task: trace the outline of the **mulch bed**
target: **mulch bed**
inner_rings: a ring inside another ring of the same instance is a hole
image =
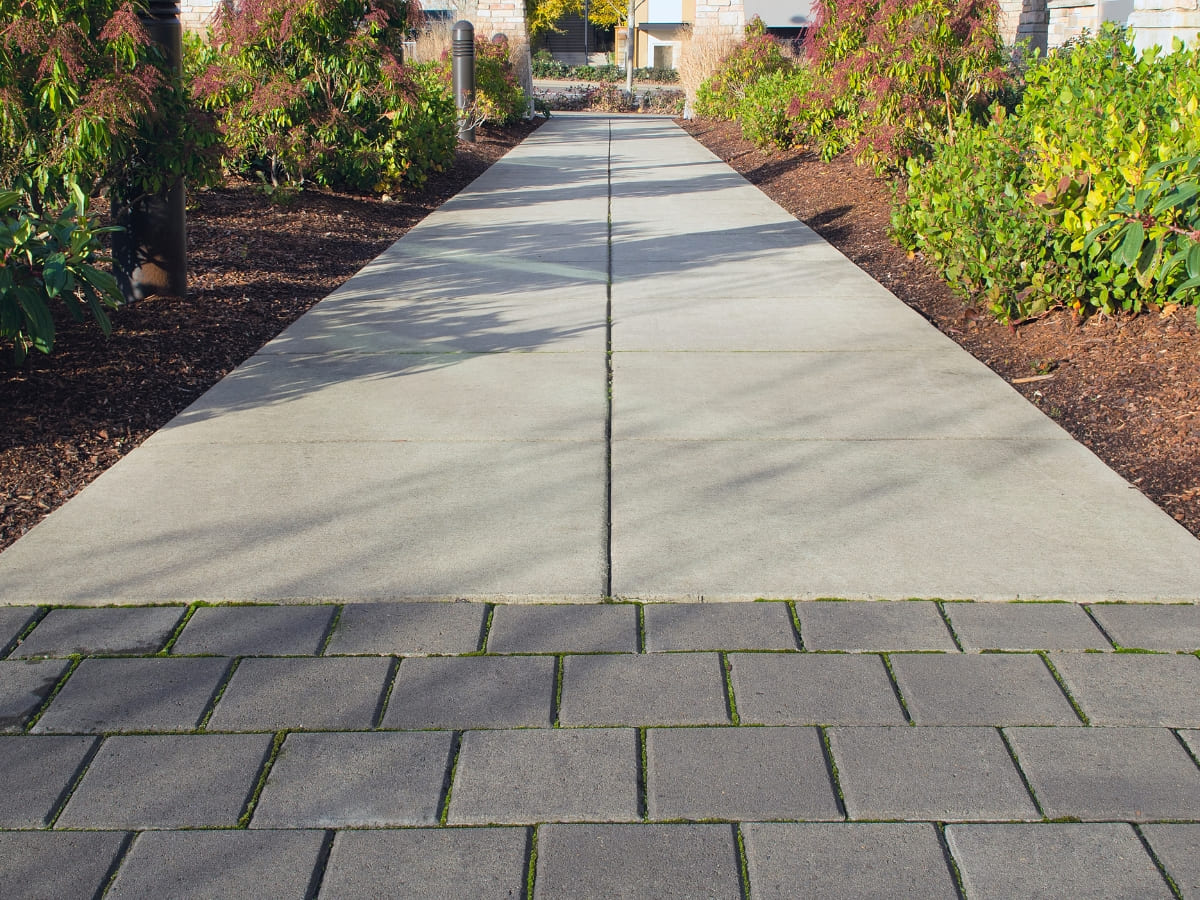
[[[1009,382],[1023,394],[1190,531],[1200,537],[1200,337],[1193,309],[1118,318],[1097,316],[1082,320],[1063,310],[1015,327],[998,324],[986,313],[963,302],[919,256],[911,257],[889,240],[891,187],[844,157],[825,164],[807,152],[764,152],[742,138],[737,124],[700,121],[680,122],[691,134],[789,212],[805,222],[897,296]]]
[[[459,144],[454,167],[431,177],[424,189],[390,200],[312,189],[273,204],[256,183],[232,179],[220,188],[195,192],[189,207],[189,297],[154,297],[115,312],[113,334],[107,340],[94,323],[62,322],[53,355],[33,354],[21,368],[13,368],[7,348],[0,348],[0,405],[7,424],[0,439],[0,549],[8,545],[123,456],[446,200],[463,189],[540,124],[539,120],[503,129],[479,128],[475,144]]]
[[[304,191],[289,204],[273,204],[254,184],[236,181],[195,195],[190,213],[190,297],[153,298],[115,313],[113,336],[106,340],[93,324],[64,323],[52,357],[33,356],[20,369],[0,358],[0,395],[7,426],[0,440],[0,549],[8,545],[144,439],[448,198],[458,192],[536,127],[536,123],[503,130],[481,128],[476,145],[460,145],[454,169],[433,177],[426,188],[393,201],[317,190]],[[1200,340],[1192,311],[1080,321],[1062,311],[1012,329],[963,303],[920,258],[911,258],[888,239],[890,193],[887,185],[844,159],[827,164],[800,153],[764,153],[742,139],[736,125],[688,121],[686,129],[776,201],[807,223],[890,290],[1007,380],[1050,376],[1014,386],[1195,534],[1200,535]]]

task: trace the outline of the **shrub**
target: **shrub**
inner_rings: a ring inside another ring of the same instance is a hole
[[[730,36],[710,31],[690,32],[682,41],[678,64],[679,82],[683,88],[688,99],[694,103],[700,88],[704,82],[718,70],[723,60],[733,53],[739,42]]]
[[[488,122],[500,125],[509,124],[525,115],[529,103],[524,91],[519,85],[510,54],[510,46],[506,37],[500,35],[491,42],[477,37],[475,61],[475,105],[474,116],[479,123]],[[447,86],[452,76],[449,58],[447,58],[444,71]]]
[[[679,72],[675,69],[668,67],[644,67],[634,69],[635,80],[644,82],[670,84],[679,83]]]
[[[217,175],[214,134],[209,123],[191,108],[185,87],[168,71],[158,46],[151,42],[131,3],[109,0],[0,0],[0,181],[28,195],[34,211],[71,202],[75,183],[90,196],[104,188],[119,188],[126,195],[158,192],[182,175],[202,184]]]
[[[787,149],[797,146],[799,139],[788,111],[793,99],[810,93],[812,86],[811,71],[807,65],[801,64],[792,68],[777,70],[757,80],[748,87],[734,114],[742,129],[743,136],[762,147],[777,147]]]
[[[756,18],[746,25],[746,40],[735,48],[721,63],[718,69],[701,84],[696,92],[695,113],[703,117],[721,119],[733,119],[749,88],[760,79],[774,72],[791,69],[793,61],[784,53],[784,46],[775,38],[765,33],[760,19]]]
[[[197,79],[197,93],[207,107],[217,112],[228,149],[227,164],[240,171],[256,171],[274,186],[282,181],[300,186],[307,181],[366,191],[388,182],[387,172],[400,172],[408,183],[421,185],[430,170],[438,170],[452,159],[445,133],[454,133],[453,115],[440,96],[445,90],[433,80],[420,78],[400,62],[399,51],[406,27],[415,24],[416,10],[403,0],[245,0],[235,7],[227,0],[215,22],[212,48],[205,54],[203,75]],[[403,131],[417,121],[437,136],[419,157],[391,158],[401,148],[416,146]]]
[[[542,49],[533,55],[531,62],[532,73],[534,78],[557,79],[564,79],[568,77],[569,67],[564,63],[555,60],[548,50]]]
[[[51,302],[60,300],[74,320],[81,321],[89,311],[107,336],[111,328],[105,307],[116,308],[122,299],[113,276],[93,266],[99,260],[99,235],[114,228],[94,228],[86,215],[86,199],[76,185],[72,202],[59,216],[40,215],[22,205],[28,197],[17,191],[0,191],[0,250],[5,262],[0,268],[0,338],[12,341],[15,361],[20,365],[31,348],[47,354],[53,349],[56,331]]]

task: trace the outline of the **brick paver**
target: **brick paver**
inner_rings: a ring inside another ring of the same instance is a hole
[[[953,652],[958,649],[935,604],[927,601],[871,603],[823,602],[796,603],[804,647],[809,650],[874,651],[902,651],[935,650]]]
[[[1200,824],[1150,824],[1142,826],[1141,830],[1153,851],[1175,883],[1183,897],[1189,900],[1200,897],[1200,855],[1196,852],[1200,844]]]
[[[560,719],[562,725],[705,725],[724,724],[730,722],[721,659],[715,653],[680,653],[659,655],[619,655],[571,656],[564,659]]]
[[[38,721],[33,730],[38,733],[141,731],[188,731],[198,726],[229,667],[229,661],[222,658],[104,658],[83,660]]]
[[[26,606],[0,607],[0,657],[7,653],[21,634],[40,611],[40,607]]]
[[[336,613],[334,606],[231,606],[227,607],[203,607],[196,610],[172,647],[172,654],[210,654],[224,656],[308,655],[318,653]]]
[[[386,728],[415,729],[432,728],[455,729],[548,726],[552,724],[556,684],[556,660],[547,656],[420,658],[406,660],[401,664],[382,724]]]
[[[1171,891],[1130,825],[1111,823],[1083,824],[1025,824],[951,825],[945,833],[969,897],[1000,900],[1016,897],[1116,898],[1120,897],[1171,898]]]
[[[632,604],[543,604],[539,605],[500,605],[496,607],[491,625],[487,648],[490,653],[571,653],[632,652],[638,650],[638,607]]]
[[[400,603],[396,604],[349,604],[345,606],[326,650],[327,654],[416,655],[427,654],[454,654],[471,652],[479,649],[487,613],[487,605],[474,603]]]
[[[1190,655],[1142,654],[1117,654],[1113,655],[1052,653],[1049,658],[1084,713],[1094,725],[1159,725],[1171,727],[1200,727],[1200,659]]]
[[[1098,604],[1091,607],[1091,611],[1115,643],[1121,647],[1168,651],[1194,651],[1200,648],[1200,605],[1152,605]]]
[[[871,725],[904,724],[906,720],[882,659],[876,655],[825,654],[736,654],[730,654],[731,682],[739,716],[743,724],[826,724]]]
[[[10,660],[0,661],[0,732],[20,731],[41,706],[69,668],[69,660]]]
[[[109,874],[127,839],[126,833],[115,831],[60,832],[33,831],[29,832],[0,832],[0,880],[6,900],[47,900],[51,898],[86,897],[99,896]]]
[[[749,824],[743,827],[750,885],[754,897],[781,900],[799,897],[873,898],[884,897],[958,898],[958,893],[934,825],[923,823],[847,823],[843,824]]]
[[[51,610],[10,655],[14,658],[25,658],[42,656],[63,657],[76,654],[135,655],[154,653],[163,647],[186,612],[183,606],[163,607],[66,608]]]
[[[82,765],[99,739],[89,736],[0,736],[0,828],[39,828],[49,824],[51,817],[65,799]]]
[[[650,604],[645,607],[645,646],[647,651],[758,650],[797,650],[797,642],[789,607],[782,602],[749,604],[727,603],[705,604]]]
[[[1063,603],[945,603],[944,609],[963,648],[968,651],[995,650],[1111,650],[1112,646],[1081,606]]]

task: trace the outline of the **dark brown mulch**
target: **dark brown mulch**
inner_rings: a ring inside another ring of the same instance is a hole
[[[6,426],[0,440],[0,549],[10,544],[53,509],[59,506],[437,207],[467,185],[539,125],[540,121],[501,129],[479,128],[475,145],[460,144],[453,168],[430,178],[424,189],[387,202],[376,198],[307,189],[287,204],[273,203],[252,183],[231,180],[222,188],[196,192],[189,214],[189,297],[153,298],[115,312],[113,336],[106,340],[95,324],[63,323],[53,356],[33,355],[22,368],[13,368],[7,347],[0,350],[0,406]]]
[[[1033,379],[1013,386],[1194,534],[1200,536],[1200,336],[1192,309],[1117,318],[1095,316],[1083,322],[1062,310],[1012,329],[965,304],[920,257],[912,258],[889,240],[890,188],[845,158],[824,164],[809,153],[760,151],[744,139],[734,123],[680,122],[695,137],[783,207],[810,226],[885,286],[1006,380]]]

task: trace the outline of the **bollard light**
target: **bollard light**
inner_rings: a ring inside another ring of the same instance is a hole
[[[162,194],[134,199],[127,209],[117,209],[117,199],[114,195],[114,213],[118,223],[126,229],[113,235],[114,273],[126,301],[140,300],[153,295],[169,295],[182,296],[186,294],[186,200],[183,182],[180,178]],[[179,7],[174,0],[149,0],[148,9],[139,16],[151,39],[158,44],[172,73],[178,78],[182,71],[182,28],[179,18]]]
[[[452,85],[458,117],[459,128],[458,137],[468,142],[475,142],[474,107],[475,93],[475,43],[473,26],[469,21],[461,20],[453,25],[452,40],[453,65],[452,70]]]

